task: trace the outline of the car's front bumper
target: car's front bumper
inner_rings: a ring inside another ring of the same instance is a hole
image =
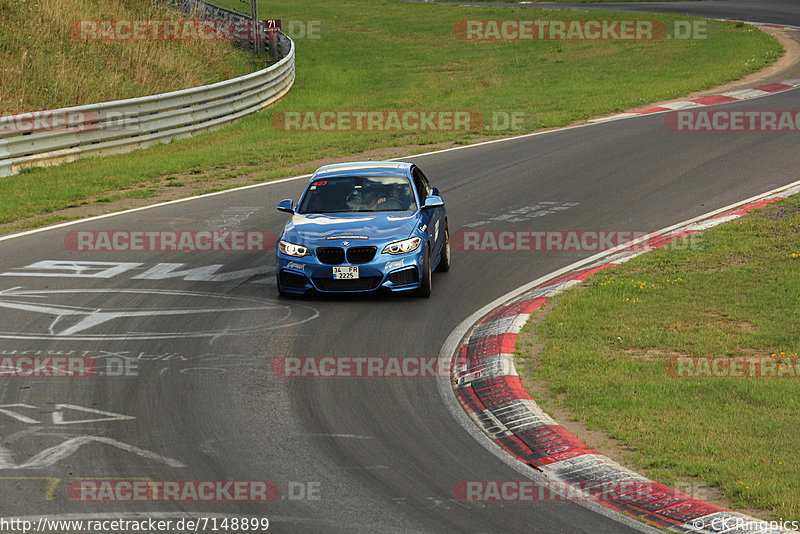
[[[399,255],[394,255],[379,253],[370,261],[365,263],[352,263],[330,264],[322,263],[316,255],[297,258],[277,252],[277,281],[280,291],[284,293],[303,294],[312,291],[323,293],[353,293],[374,292],[382,289],[392,291],[404,291],[417,289],[420,285],[420,275],[423,265],[423,244],[416,251]],[[359,269],[359,278],[355,279],[337,280],[333,279],[333,267],[344,267],[356,265]]]

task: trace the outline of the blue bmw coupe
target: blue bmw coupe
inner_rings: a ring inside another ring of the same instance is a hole
[[[372,161],[322,166],[312,175],[295,208],[291,199],[280,201],[278,210],[293,214],[279,238],[277,250],[277,283],[280,294],[302,294],[312,291],[323,293],[358,292],[372,292],[381,289],[397,292],[410,292],[423,298],[431,294],[431,270],[446,271],[450,268],[450,251],[448,222],[443,200],[418,166],[410,163]]]

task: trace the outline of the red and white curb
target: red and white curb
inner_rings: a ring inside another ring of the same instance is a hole
[[[740,89],[702,97],[695,99],[668,103],[647,107],[632,111],[601,118],[589,120],[590,123],[604,122],[634,117],[647,114],[680,110],[747,100],[764,96],[800,87],[800,78],[776,83],[772,83],[752,88]]]
[[[775,201],[800,192],[800,183],[795,183],[783,190],[678,227],[671,228],[624,245],[595,262],[546,281],[492,310],[476,322],[456,350],[451,370],[456,398],[470,417],[494,442],[520,461],[542,472],[548,477],[585,490],[588,483],[602,483],[604,489],[614,488],[596,499],[599,504],[674,532],[738,534],[752,531],[752,525],[758,524],[762,534],[785,534],[793,531],[763,527],[763,522],[696,498],[648,479],[599,454],[546,414],[526,392],[514,367],[514,352],[518,334],[531,315],[553,296],[584,280],[596,272],[624,262],[649,250],[660,248],[682,237],[735,219]]]

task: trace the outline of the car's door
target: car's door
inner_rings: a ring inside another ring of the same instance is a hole
[[[421,210],[423,223],[427,227],[426,231],[431,245],[430,249],[431,259],[436,258],[440,252],[444,240],[445,220],[445,211],[444,207],[436,207],[438,208],[425,209]],[[415,165],[412,169],[412,178],[419,197],[419,205],[422,207],[427,196],[433,194],[433,189],[423,172]]]

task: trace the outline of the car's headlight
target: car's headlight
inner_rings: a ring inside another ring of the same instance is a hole
[[[284,241],[279,241],[279,249],[281,253],[291,256],[296,257],[302,257],[308,255],[310,255],[310,251],[306,247]]]
[[[422,241],[422,239],[418,237],[414,237],[412,238],[395,242],[389,244],[384,248],[383,253],[396,255],[411,252],[417,249]]]

